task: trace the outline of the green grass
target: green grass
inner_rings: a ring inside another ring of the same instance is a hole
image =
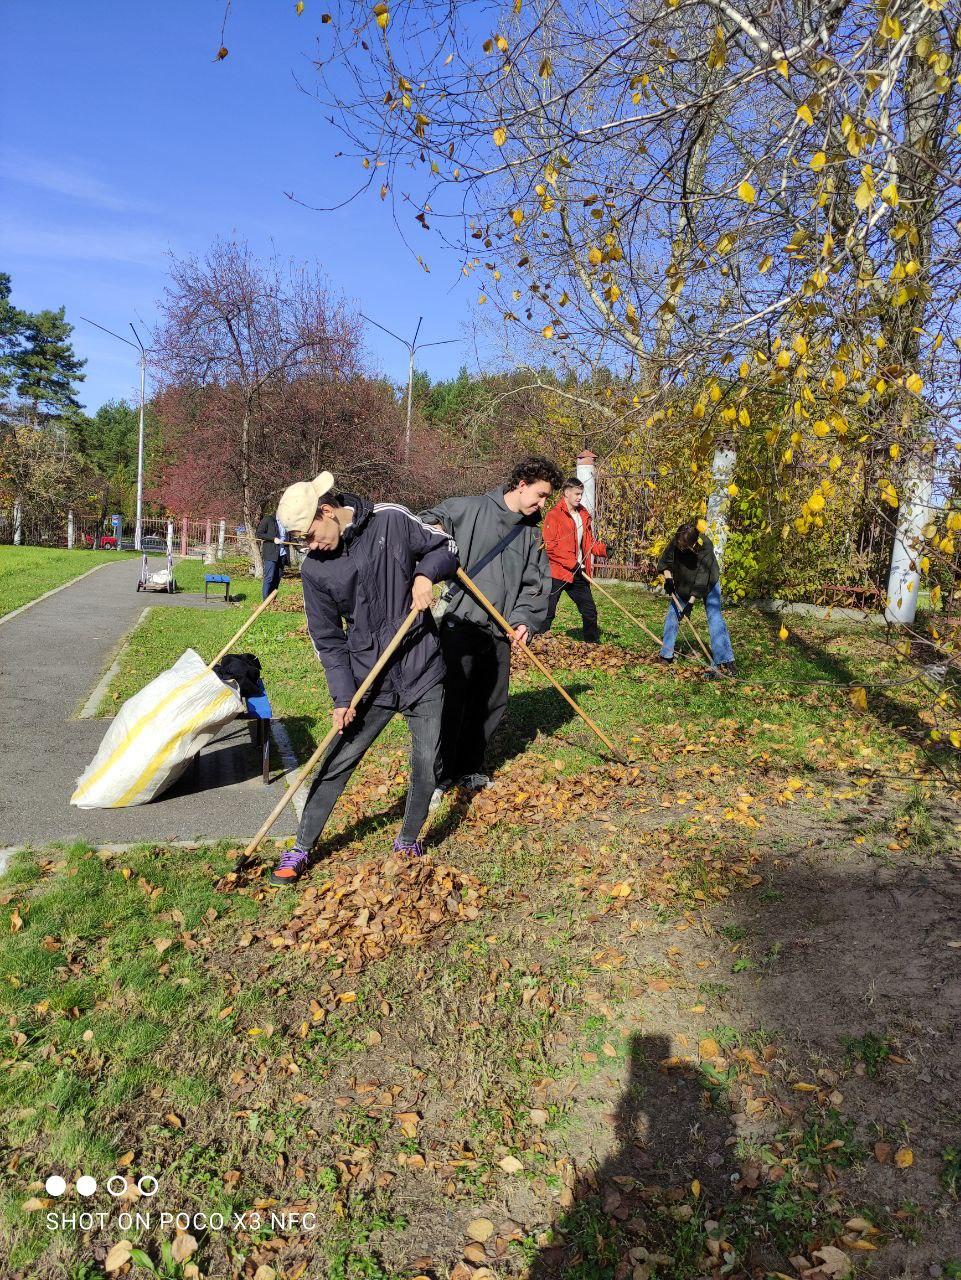
[[[709,903],[722,866],[758,849],[784,860],[823,823],[828,790],[863,799],[858,780],[876,769],[900,785],[888,818],[906,851],[927,847],[939,813],[905,776],[926,763],[913,686],[869,693],[866,714],[852,708],[845,684],[899,679],[905,671],[875,632],[841,623],[800,622],[783,644],[773,621],[745,608],[729,612],[733,642],[745,683],[707,683],[649,663],[656,649],[641,630],[601,604],[603,638],[638,657],[620,672],[561,661],[557,675],[607,731],[636,757],[643,777],[583,814],[546,816],[537,801],[437,838],[437,858],[479,878],[489,891],[481,916],[427,946],[404,946],[358,971],[320,958],[283,938],[303,895],[267,892],[261,879],[224,894],[215,886],[231,861],[225,849],[146,849],[113,855],[83,847],[17,858],[0,885],[0,1112],[4,1147],[16,1160],[16,1191],[0,1198],[0,1241],[13,1274],[85,1276],[86,1259],[59,1256],[72,1246],[20,1208],[49,1172],[111,1174],[130,1149],[138,1172],[164,1172],[168,1208],[247,1209],[260,1198],[317,1203],[324,1231],[307,1244],[312,1274],[375,1279],[419,1273],[407,1264],[432,1249],[407,1231],[425,1230],[424,1197],[450,1185],[451,1212],[500,1218],[501,1160],[516,1153],[538,1210],[524,1223],[555,1221],[570,1247],[570,1277],[607,1278],[628,1247],[649,1252],[651,1280],[691,1280],[715,1245],[731,1275],[761,1246],[770,1264],[833,1239],[850,1210],[834,1183],[837,1172],[865,1165],[866,1148],[853,1120],[782,1087],[790,1128],[772,1105],[757,1123],[757,1150],[777,1147],[777,1170],[749,1195],[730,1191],[735,1168],[722,1141],[747,1083],[777,1098],[781,1057],[799,1078],[798,1049],[780,1040],[769,1078],[754,1082],[736,1051],[762,1045],[758,1019],[745,1022],[728,993],[762,987],[777,956],[745,905],[706,931],[689,957],[678,955],[701,930],[683,931]],[[721,1124],[718,1151],[729,1162],[715,1175],[681,1134],[662,1153],[665,1163],[627,1191],[638,1227],[627,1234],[589,1187],[560,1215],[536,1185],[559,1189],[555,1155],[572,1151],[603,1119],[632,1064],[631,1027],[639,1020],[665,1038],[684,1030],[689,1054],[709,1026],[727,1062],[638,1078],[637,1114],[666,1090],[693,1127]],[[504,731],[496,747],[501,765],[529,771],[532,789],[604,778],[593,740],[540,675],[518,666]],[[326,726],[330,703],[292,579],[238,647],[259,654],[272,698],[302,754]],[[159,607],[133,635],[107,699],[114,707],[191,647],[210,658],[260,602],[259,584],[231,564],[233,608],[209,612]],[[376,775],[407,733],[398,719],[362,767],[378,779],[359,807],[368,823],[310,875],[313,889],[382,859],[386,814],[405,781]],[[756,829],[698,826],[671,802],[683,789],[729,806],[746,790],[770,809]],[[837,1069],[863,1061],[869,1082],[887,1070],[888,1043],[878,1034],[846,1039],[838,1027]],[[229,1271],[221,1241],[205,1238],[198,1257],[201,1275],[254,1273],[257,1241],[234,1241]],[[644,592],[614,589],[657,632],[664,604]],[[614,913],[598,881],[632,880],[636,894]],[[957,1194],[958,1152],[941,1141],[943,1195]],[[178,564],[180,588],[202,592],[203,564]],[[720,1006],[703,1025],[684,1014],[701,997]],[[446,1171],[412,1173],[399,1159],[421,1155]],[[400,1135],[396,1113],[424,1113],[415,1135]],[[578,633],[577,615],[565,599],[556,628]],[[541,1247],[531,1235],[510,1247],[534,1261]],[[433,1254],[432,1275],[449,1265],[446,1243]],[[163,1275],[159,1240],[140,1240]],[[269,1256],[279,1275],[296,1274],[294,1262]],[[549,1113],[543,1130],[530,1121],[532,1104]],[[791,777],[798,801],[776,807]],[[315,995],[328,1014],[314,1023],[308,1008]],[[624,953],[614,970],[603,957],[609,947]],[[852,807],[857,831],[872,819]]]
[[[74,550],[13,546],[0,546],[0,617],[85,573],[97,565],[114,561],[120,556],[127,558],[128,553],[105,550]]]
[[[745,757],[768,757],[778,767],[806,775],[813,755],[850,754],[849,703],[846,683],[899,680],[905,669],[873,632],[847,624],[804,621],[786,645],[777,639],[777,622],[750,609],[733,609],[728,618],[742,682],[707,682],[682,674],[682,669],[698,670],[700,663],[679,663],[677,674],[649,664],[657,649],[644,632],[601,598],[602,640],[638,655],[638,666],[613,673],[558,669],[556,673],[598,724],[624,748],[644,754],[648,745],[668,741],[679,756],[693,744],[695,762],[707,754],[722,764],[741,765]],[[297,577],[285,578],[278,603],[295,612],[266,611],[239,644],[259,656],[276,714],[285,720],[296,752],[306,754],[326,729],[330,706],[325,679],[306,633]],[[106,715],[172,663],[188,646],[211,658],[260,600],[259,584],[231,563],[232,595],[239,602],[227,611],[205,613],[173,607],[155,610],[135,633],[100,710]],[[503,732],[503,754],[513,755],[540,732],[567,768],[587,768],[597,762],[597,742],[535,669],[517,669],[512,677],[512,708]],[[892,756],[903,744],[888,723],[900,718],[915,743],[921,735],[915,687],[869,695],[870,715],[859,718],[858,742],[868,764]],[[628,586],[614,586],[611,591],[657,635],[664,619],[661,598]],[[183,590],[202,590],[205,565],[190,560],[177,565],[177,581]],[[580,637],[579,618],[572,604],[563,597],[554,632]],[[404,743],[406,730],[397,720],[382,740],[387,748]],[[695,612],[695,623],[706,636],[703,613]]]

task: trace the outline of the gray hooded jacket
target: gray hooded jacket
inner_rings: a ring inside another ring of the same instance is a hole
[[[427,523],[440,525],[457,544],[459,563],[467,572],[519,522],[528,526],[476,577],[477,585],[514,627],[525,623],[532,635],[538,632],[546,619],[551,580],[549,566],[539,526],[539,516],[525,517],[507,508],[501,488],[483,495],[451,498],[420,514]],[[481,625],[499,638],[504,634],[483,606],[465,589],[457,588],[446,617]]]

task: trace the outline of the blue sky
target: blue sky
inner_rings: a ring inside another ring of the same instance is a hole
[[[295,85],[294,72],[309,86],[322,3],[309,0],[300,19],[286,0],[235,0],[225,40],[230,56],[216,63],[225,0],[42,0],[2,0],[0,7],[0,268],[13,276],[13,302],[27,310],[66,305],[78,353],[88,361],[80,398],[91,411],[108,398],[137,395],[135,353],[80,321],[81,314],[127,335],[129,320],[149,331],[164,284],[167,254],[201,253],[218,234],[246,239],[257,254],[318,260],[335,286],[375,319],[397,331],[410,334],[422,313],[421,341],[455,337],[458,343],[426,351],[418,364],[437,378],[475,361],[470,319],[474,291],[459,284],[458,261],[411,221],[411,240],[432,266],[426,276],[398,236],[389,207],[373,193],[335,213],[317,214],[290,201],[285,191],[315,205],[335,203],[359,184],[358,162],[333,159],[340,138],[324,120],[322,107]],[[394,380],[406,380],[407,352],[373,327],[366,328],[371,363]]]

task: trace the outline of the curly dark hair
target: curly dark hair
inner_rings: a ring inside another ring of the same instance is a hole
[[[513,468],[505,484],[504,491],[508,492],[516,488],[522,483],[531,484],[541,481],[547,481],[555,491],[563,484],[563,475],[559,468],[548,458],[538,455],[529,455],[519,460]]]

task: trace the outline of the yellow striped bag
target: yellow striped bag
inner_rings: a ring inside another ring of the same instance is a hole
[[[133,806],[149,802],[184,772],[193,755],[241,712],[244,704],[237,690],[219,679],[196,652],[189,648],[174,665],[126,702],[110,726],[93,761],[79,779],[70,803],[83,809]]]

